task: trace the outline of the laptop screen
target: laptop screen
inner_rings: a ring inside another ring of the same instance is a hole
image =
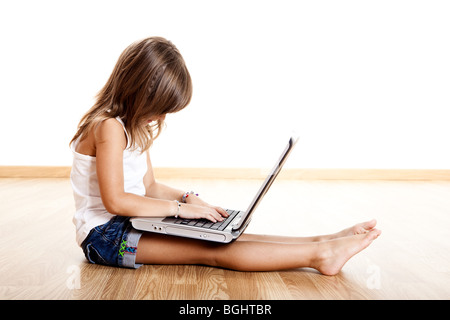
[[[250,220],[252,214],[259,204],[264,196],[267,192],[281,170],[296,143],[297,143],[298,139],[297,137],[290,137],[288,144],[282,153],[280,159],[276,163],[274,167],[266,178],[256,195],[250,204],[244,216],[239,223],[233,227],[233,230],[239,230],[242,226],[244,229]]]

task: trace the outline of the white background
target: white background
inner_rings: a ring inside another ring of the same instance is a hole
[[[301,140],[287,166],[302,168],[383,168],[450,169],[450,116],[450,5],[448,1],[245,1],[79,1],[0,1],[0,86],[1,90],[0,165],[71,165],[71,154],[68,144],[82,115],[93,103],[95,95],[105,83],[120,53],[133,41],[155,35],[166,37],[178,47],[185,59],[194,83],[194,94],[191,104],[181,112],[167,117],[167,127],[151,149],[153,164],[160,167],[268,167],[277,156],[290,132],[295,129]]]

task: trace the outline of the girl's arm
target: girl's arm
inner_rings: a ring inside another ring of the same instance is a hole
[[[146,196],[152,198],[182,201],[182,197],[184,196],[185,192],[181,190],[173,188],[164,184],[157,182],[154,177],[152,164],[150,158],[148,151],[147,154],[147,164],[148,170],[146,175],[144,179],[144,184],[146,188]],[[197,196],[192,196],[187,198],[185,203],[208,207],[212,208],[220,213],[222,216],[227,217],[228,213],[222,208],[215,206],[210,205]]]
[[[156,181],[154,177],[153,169],[149,155],[149,153],[147,150],[147,172],[144,178],[144,183],[146,190],[146,197],[160,199],[173,200],[171,201],[177,200],[181,202],[184,191],[176,189],[163,184]]]
[[[127,143],[126,137],[121,124],[116,119],[107,119],[97,126],[94,133],[95,138],[96,156],[96,165],[98,180],[102,201],[106,209],[113,214],[125,216],[171,216],[178,215],[184,218],[205,218],[214,222],[222,220],[221,214],[213,208],[196,205],[183,205],[179,210],[177,202],[165,198],[170,198],[167,189],[162,191],[158,187],[156,193],[164,193],[165,197],[162,199],[151,198],[124,192],[123,161],[123,152],[126,147]],[[151,177],[146,177],[148,181],[155,180]],[[170,193],[175,194],[174,188]]]

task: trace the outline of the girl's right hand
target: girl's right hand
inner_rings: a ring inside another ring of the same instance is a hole
[[[211,221],[215,223],[219,221],[223,221],[224,219],[222,215],[218,209],[211,207],[189,204],[182,203],[178,213],[178,217],[186,219],[206,219]]]

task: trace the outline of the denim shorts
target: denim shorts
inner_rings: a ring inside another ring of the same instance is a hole
[[[104,224],[93,228],[81,245],[86,258],[92,263],[113,266],[133,268],[139,268],[142,264],[136,264],[135,261],[137,250],[137,245],[142,233],[132,227],[129,217],[118,216],[114,216],[111,220]]]

